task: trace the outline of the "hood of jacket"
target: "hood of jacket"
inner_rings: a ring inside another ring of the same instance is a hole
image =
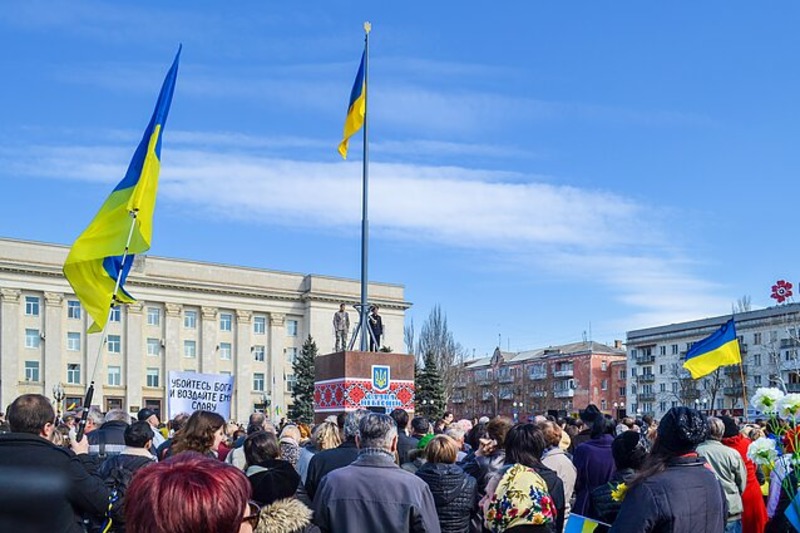
[[[289,533],[304,529],[310,525],[313,512],[304,504],[295,498],[276,500],[277,501],[263,507],[260,512],[258,525],[255,529],[255,533]]]
[[[417,470],[416,474],[429,485],[437,507],[447,505],[454,501],[463,491],[467,476],[461,468],[455,464],[433,463],[425,463]]]

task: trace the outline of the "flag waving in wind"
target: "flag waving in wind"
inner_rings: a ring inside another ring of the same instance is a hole
[[[152,117],[132,158],[125,176],[108,197],[93,220],[74,243],[64,264],[63,271],[78,298],[94,321],[88,332],[100,332],[106,324],[113,299],[123,303],[136,301],[124,288],[126,277],[133,263],[134,254],[146,252],[150,247],[154,212],[160,166],[161,141],[175,86],[180,55],[180,48],[165,78]],[[118,277],[120,281],[117,294],[114,294]]]
[[[690,371],[694,380],[709,374],[721,366],[741,364],[741,352],[736,334],[734,320],[731,319],[710,336],[697,342],[688,350],[683,367]]]
[[[346,159],[349,145],[349,138],[353,135],[363,126],[366,113],[366,88],[365,69],[366,49],[362,56],[360,64],[353,87],[352,87],[344,129],[343,139],[339,145],[338,150],[343,159]]]

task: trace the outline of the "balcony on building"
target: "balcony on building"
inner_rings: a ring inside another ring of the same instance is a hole
[[[465,402],[465,399],[461,396],[454,396],[451,400],[452,403],[455,404],[461,404]]]
[[[500,391],[499,396],[500,400],[506,400],[508,401],[513,400],[514,396],[513,391],[507,390],[503,391]]]
[[[640,403],[645,402],[654,402],[656,398],[654,397],[656,397],[655,393],[640,393],[638,396],[638,400]]]
[[[487,385],[491,383],[492,383],[492,381],[491,377],[487,376],[476,376],[475,381],[476,384],[481,385]]]
[[[493,393],[492,393],[488,391],[484,391],[481,396],[482,401],[487,401],[493,397],[494,396]]]
[[[573,368],[563,368],[565,369],[555,370],[553,372],[553,377],[558,378],[571,378],[574,376],[574,372]]]
[[[724,374],[727,376],[740,376],[740,365],[731,365],[724,367]],[[743,365],[741,370],[746,376],[747,372],[747,365]]]
[[[498,378],[499,383],[513,383],[514,381],[514,377],[513,373],[509,372],[505,373],[501,373]]]
[[[790,393],[796,393],[800,392],[800,383],[786,383],[786,391]]]
[[[467,381],[464,379],[459,379],[455,381],[454,386],[456,388],[465,388],[467,385]]]
[[[729,396],[743,396],[743,389],[742,385],[736,385],[724,387],[723,391],[724,395]]]
[[[787,349],[796,348],[800,347],[800,342],[799,340],[790,338],[791,339],[781,339],[780,342],[780,349]]]
[[[740,353],[744,354],[748,352],[748,345],[749,344],[740,342],[739,344],[740,348]]]
[[[635,360],[636,364],[651,364],[655,362],[655,354],[652,353],[648,354],[644,354],[636,355]]]
[[[575,391],[575,390],[571,388],[569,389],[562,389],[554,390],[554,397],[557,398],[570,398],[574,397]]]
[[[529,379],[532,380],[539,380],[546,379],[547,375],[545,371],[541,370],[531,370],[529,374]]]
[[[642,374],[637,376],[637,383],[654,383],[656,378],[655,374],[651,373],[646,373],[648,374]]]
[[[535,390],[530,392],[530,396],[536,398],[545,398],[547,395],[547,391],[541,390]]]

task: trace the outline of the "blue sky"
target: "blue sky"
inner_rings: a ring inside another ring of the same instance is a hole
[[[351,144],[352,161],[342,162],[337,153],[349,93],[363,45],[363,21],[372,21],[370,86],[371,218],[370,279],[404,284],[417,328],[437,302],[445,310],[457,340],[478,356],[501,347],[520,350],[579,340],[585,332],[601,343],[623,338],[626,330],[727,313],[737,298],[750,294],[755,308],[771,305],[768,289],[777,278],[794,279],[798,253],[792,237],[799,151],[798,7],[795,3],[676,2],[660,5],[637,2],[405,2],[247,2],[5,2],[0,17],[2,83],[0,87],[0,235],[69,245],[123,174],[151,113],[160,84],[180,42],[184,46],[177,86],[162,149],[162,173],[151,254],[356,278],[360,271],[360,140]]]

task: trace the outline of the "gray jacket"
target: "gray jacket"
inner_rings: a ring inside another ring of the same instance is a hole
[[[724,445],[719,441],[709,439],[697,447],[697,454],[705,458],[712,468],[721,484],[725,494],[728,505],[728,516],[732,518],[739,515],[743,512],[742,495],[746,485],[747,473],[745,465],[739,453],[734,449]]]
[[[568,454],[563,450],[558,447],[550,447],[544,454],[542,458],[542,463],[547,467],[555,471],[562,482],[564,486],[565,506],[565,520],[568,519],[571,509],[571,504],[574,494],[574,489],[577,477],[577,470]]]
[[[392,454],[369,449],[361,451],[358,457],[351,465],[332,471],[323,478],[316,492],[314,500],[314,520],[322,531],[351,532],[427,532],[440,533],[440,527],[434,499],[427,484],[416,476],[403,470],[396,465]]]

